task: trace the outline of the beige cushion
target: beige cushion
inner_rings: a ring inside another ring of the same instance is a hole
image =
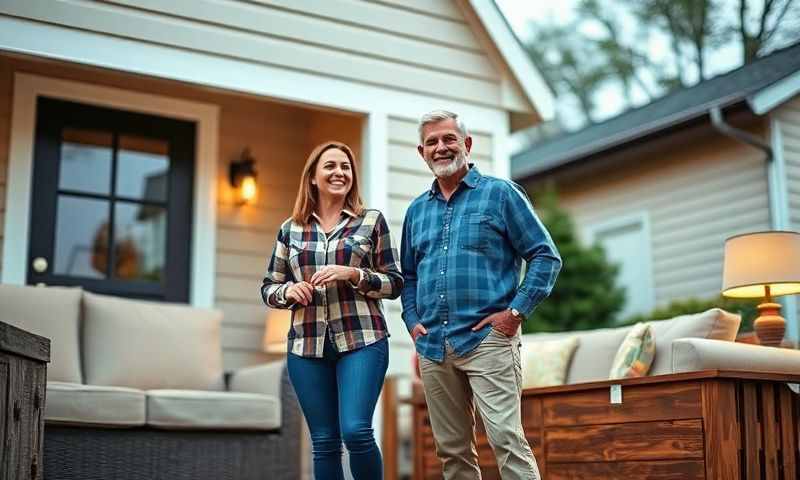
[[[649,375],[658,375],[672,373],[672,344],[674,340],[682,338],[699,338],[730,341],[734,341],[736,337],[741,321],[741,317],[718,308],[714,308],[701,313],[680,316],[667,320],[650,322],[656,341],[656,355]]]
[[[632,327],[621,344],[613,361],[611,370],[609,376],[610,379],[615,379],[639,377],[645,376],[648,372],[652,364],[655,353],[655,341],[653,337],[651,325],[639,322]]]
[[[793,374],[800,374],[800,350],[770,347],[725,341],[694,338],[676,339],[672,344],[672,373],[691,372],[705,370],[740,370],[758,372]]]
[[[194,429],[271,430],[279,428],[281,424],[280,406],[276,398],[268,395],[249,393],[219,392],[184,390],[149,390],[147,394],[147,424],[154,427],[173,429]]]
[[[82,383],[79,338],[79,329],[81,290],[77,288],[15,286],[0,283],[0,320],[9,324],[51,340],[51,362],[48,366],[48,379],[66,382]]]
[[[578,344],[578,337],[572,336],[561,339],[544,340],[533,342],[524,342],[521,348],[522,388],[529,388],[564,385],[570,360]]]
[[[220,333],[222,315],[219,311],[171,304],[130,300],[86,293],[84,297],[84,327],[83,331],[84,361],[86,383],[98,385],[123,386],[145,390],[164,388],[199,389],[219,388],[222,372]]]
[[[140,390],[128,388],[88,385],[60,382],[48,382],[45,415],[45,421],[64,424],[77,424],[119,427],[143,426],[145,422],[145,393]]]

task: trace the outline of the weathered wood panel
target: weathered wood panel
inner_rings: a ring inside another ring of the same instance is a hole
[[[661,480],[684,480],[705,479],[703,460],[698,461],[638,462],[596,463],[561,464],[548,464],[548,480],[568,480],[580,479],[605,480],[636,479]]]
[[[608,388],[577,392],[570,395],[567,403],[557,396],[543,398],[543,413],[544,423],[547,428],[556,426],[595,425],[702,418],[701,401],[701,384],[693,382],[682,382],[673,384],[638,385],[634,388],[623,386],[622,393],[623,400],[621,404],[610,404]]]
[[[701,419],[692,420],[657,422],[630,423],[619,425],[595,425],[580,427],[549,428],[546,433],[547,455],[547,463],[570,462],[605,462],[680,459],[702,459],[704,451],[703,446],[703,428]]]

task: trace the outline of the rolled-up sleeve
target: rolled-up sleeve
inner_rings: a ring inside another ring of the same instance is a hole
[[[267,306],[274,308],[287,308],[290,306],[289,302],[279,300],[285,297],[285,290],[294,282],[291,282],[291,273],[288,266],[288,254],[289,250],[286,235],[282,228],[278,233],[273,251],[267,267],[267,271],[262,283],[261,290],[262,299]]]
[[[394,299],[400,296],[404,281],[400,269],[397,251],[393,244],[388,226],[383,215],[379,213],[371,238],[373,246],[371,255],[373,268],[361,268],[361,278],[356,287],[363,294],[371,298],[383,298]]]

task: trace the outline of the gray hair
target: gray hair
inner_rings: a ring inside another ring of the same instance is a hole
[[[456,124],[457,129],[464,139],[468,136],[468,131],[463,121],[459,120],[458,115],[455,113],[445,110],[434,110],[425,114],[419,119],[418,130],[421,143],[424,139],[422,138],[424,125],[441,122],[452,118]]]

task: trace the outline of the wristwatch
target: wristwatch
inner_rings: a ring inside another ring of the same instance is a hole
[[[523,318],[522,314],[516,309],[510,307],[509,309],[511,312],[512,316],[520,320],[524,319]]]

